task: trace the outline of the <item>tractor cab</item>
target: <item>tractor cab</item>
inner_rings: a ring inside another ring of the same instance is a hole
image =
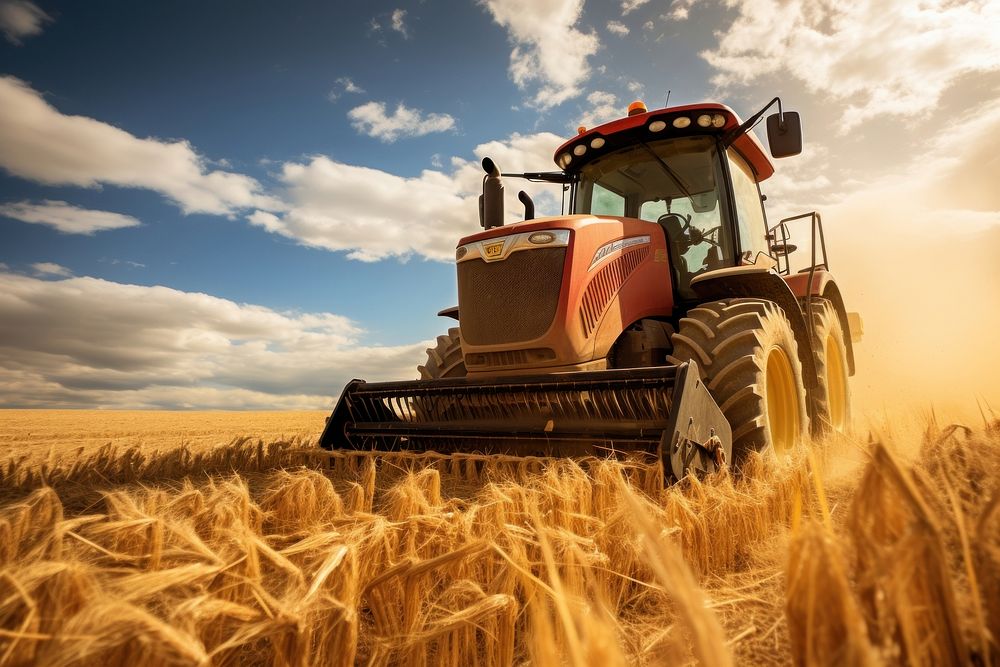
[[[578,136],[561,146],[554,157],[570,181],[570,213],[631,218],[657,224],[665,235],[675,291],[682,302],[695,297],[690,285],[695,276],[718,269],[753,263],[760,253],[768,254],[766,221],[758,184],[773,174],[774,168],[758,142],[730,108],[717,104],[701,104],[647,112],[641,102],[631,104],[628,117],[588,130],[581,127]]]
[[[709,137],[687,137],[664,140],[631,148],[625,148],[585,165],[580,171],[574,194],[572,213],[633,218],[659,225],[666,237],[675,286],[683,296],[690,296],[690,280],[699,273],[735,265],[735,240],[730,226],[724,224],[723,205],[725,194],[719,186],[725,180],[718,168],[720,163],[715,142]]]

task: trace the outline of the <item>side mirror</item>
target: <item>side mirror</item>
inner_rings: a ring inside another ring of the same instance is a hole
[[[481,226],[486,229],[502,226],[504,219],[504,187],[502,183],[501,173],[498,167],[491,158],[485,157],[481,163],[486,173],[483,182],[483,193],[479,198],[479,210]]]
[[[797,250],[797,246],[785,243],[775,243],[770,246],[772,254],[780,256],[787,256]]]
[[[773,114],[767,117],[766,122],[767,136],[771,154],[774,158],[788,157],[800,154],[802,149],[802,138],[800,118],[798,112],[788,112]]]

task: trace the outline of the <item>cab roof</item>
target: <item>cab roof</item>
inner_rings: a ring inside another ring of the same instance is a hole
[[[682,136],[721,135],[738,128],[742,122],[736,113],[727,106],[716,103],[699,103],[690,105],[662,108],[621,118],[581,132],[558,148],[554,156],[557,165],[569,173],[576,172],[586,164],[619,149],[637,144],[640,140],[649,141]],[[762,181],[774,174],[774,167],[761,144],[752,131],[748,131],[734,141],[731,145],[749,164],[754,171],[758,181]],[[724,117],[723,123],[704,127],[698,124],[698,118],[704,115]],[[675,125],[684,123],[685,117],[689,124],[683,128]]]

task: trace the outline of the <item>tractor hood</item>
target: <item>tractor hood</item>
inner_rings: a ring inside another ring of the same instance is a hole
[[[566,215],[530,220],[484,231],[461,239],[456,252],[459,306],[463,350],[470,375],[521,373],[534,369],[592,370],[603,366],[607,352],[624,329],[643,318],[669,316],[672,311],[672,281],[664,232],[659,225],[641,220],[610,216]]]

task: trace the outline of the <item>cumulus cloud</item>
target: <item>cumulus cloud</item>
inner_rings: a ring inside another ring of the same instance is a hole
[[[186,213],[205,213],[229,215],[249,207],[272,209],[281,206],[277,201],[263,194],[260,184],[248,176],[220,170],[211,170],[205,158],[199,155],[187,141],[164,141],[150,138],[142,139],[113,126],[88,117],[65,115],[47,103],[40,94],[18,78],[0,77],[0,156],[0,167],[13,175],[49,185],[70,185],[94,187],[104,184],[149,189],[160,193],[176,204]]]
[[[586,97],[589,107],[584,110],[576,123],[570,123],[575,128],[578,124],[590,128],[621,117],[625,114],[615,94],[603,91],[594,91]]]
[[[351,78],[345,77],[336,78],[336,87],[328,93],[328,99],[332,102],[336,102],[343,94],[364,94],[366,91],[355,83]]]
[[[263,307],[173,289],[122,284],[86,277],[50,281],[0,272],[0,407],[226,408],[326,408],[348,380],[362,373],[370,380],[411,379],[428,343],[387,347],[365,344],[363,331],[347,318],[329,313],[282,313]]]
[[[584,0],[483,0],[496,22],[507,30],[509,38],[515,45],[510,56],[509,74],[516,85],[523,90],[536,82],[539,86],[530,102],[544,111],[582,93],[582,85],[590,73],[588,58],[598,51],[600,42],[596,34],[582,32],[575,27],[579,20],[583,9]]]
[[[617,21],[612,20],[607,23],[607,30],[612,33],[619,36],[627,36],[630,31],[628,27],[624,23]]]
[[[677,21],[683,21],[688,19],[691,9],[697,0],[673,0],[667,13],[665,13],[661,18]]]
[[[439,261],[453,261],[455,244],[460,237],[478,231],[478,198],[483,174],[478,160],[489,155],[507,172],[537,171],[551,168],[553,153],[563,140],[550,132],[530,135],[514,135],[504,141],[492,141],[474,148],[477,161],[452,158],[452,171],[427,170],[415,177],[406,178],[375,169],[341,163],[324,156],[317,156],[304,163],[285,163],[280,177],[287,189],[290,209],[281,215],[260,211],[249,217],[253,223],[306,245],[338,251],[349,251],[348,258],[367,261],[416,255]],[[558,186],[508,180],[506,189],[508,217],[513,221],[521,210],[516,198],[517,191],[522,188],[535,198],[539,214],[559,213]]]
[[[1000,24],[1000,4],[990,0],[931,0],[919,3],[903,0],[827,3],[814,0],[735,0],[727,4],[738,6],[739,15],[720,35],[719,47],[701,54],[718,71],[712,82],[723,87],[749,83],[769,74],[787,73],[805,83],[812,90],[847,103],[841,118],[841,129],[845,132],[865,120],[879,115],[918,116],[935,108],[944,92],[964,75],[1000,70],[1000,40],[996,40],[996,26]]]
[[[372,101],[352,109],[347,113],[354,128],[359,132],[388,143],[394,142],[401,137],[415,137],[452,130],[455,126],[455,119],[448,114],[436,113],[425,113],[420,110],[407,107],[402,103],[397,104],[395,111],[387,115],[385,103]]]
[[[404,39],[409,37],[408,29],[405,20],[407,11],[398,7],[391,13],[390,20],[390,25],[393,30],[403,35]]]
[[[622,14],[626,15],[646,4],[650,1],[648,0],[621,0],[621,6]]]
[[[23,39],[41,34],[44,24],[53,20],[34,3],[26,0],[0,0],[0,30],[8,41],[15,45],[23,44]]]
[[[141,225],[140,221],[132,216],[106,211],[84,209],[63,201],[53,200],[45,200],[39,203],[25,201],[0,205],[0,215],[24,222],[47,225],[65,233],[91,235],[98,231],[131,227]]]
[[[37,277],[70,277],[74,273],[68,268],[58,264],[49,262],[33,263],[31,267]]]

